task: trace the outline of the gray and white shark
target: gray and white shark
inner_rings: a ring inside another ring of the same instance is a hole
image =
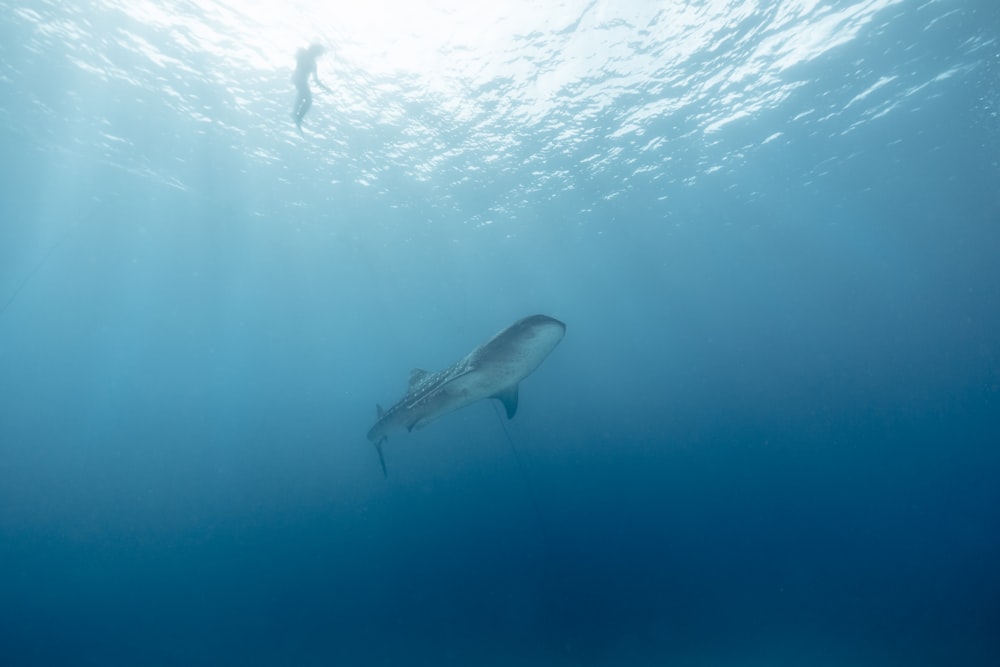
[[[381,446],[391,432],[422,427],[445,414],[486,398],[496,398],[504,404],[509,419],[517,412],[519,383],[536,369],[564,337],[565,323],[544,315],[534,315],[519,320],[494,336],[447,369],[434,374],[418,369],[411,371],[407,394],[387,411],[376,405],[378,420],[367,434],[368,439],[375,444],[383,471],[387,475]]]

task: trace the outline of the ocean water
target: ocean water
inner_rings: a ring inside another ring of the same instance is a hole
[[[173,0],[0,1],[0,666],[237,665],[994,666],[1000,659],[1000,8],[994,0],[566,0],[562,2],[257,2]],[[494,401],[481,401],[385,443],[386,478],[367,435],[376,411],[402,397],[410,368],[443,369],[517,319],[538,312],[566,322],[566,338],[520,388],[520,411],[509,422]],[[299,135],[291,118],[295,51],[314,41],[325,45],[312,107]]]

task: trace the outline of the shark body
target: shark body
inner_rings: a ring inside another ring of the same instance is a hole
[[[368,433],[367,438],[375,444],[383,471],[387,475],[381,446],[392,432],[421,427],[448,413],[483,399],[496,398],[504,404],[509,419],[517,412],[519,383],[537,368],[564,336],[566,324],[545,315],[534,315],[519,320],[503,330],[443,371],[432,373],[419,369],[411,371],[407,394],[387,411],[376,405],[378,420]]]

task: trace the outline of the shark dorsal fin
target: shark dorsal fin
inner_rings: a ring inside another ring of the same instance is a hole
[[[410,372],[408,384],[409,388],[411,389],[429,375],[427,371],[417,368],[413,368]]]
[[[376,404],[377,416],[377,420],[381,420],[384,416],[385,413],[382,407],[378,404]]]
[[[501,401],[505,408],[508,419],[512,418],[516,413],[518,405],[518,384],[515,384],[502,390],[491,397]]]

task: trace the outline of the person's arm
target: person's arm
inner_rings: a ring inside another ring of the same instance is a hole
[[[318,72],[317,68],[314,63],[312,73],[313,79],[317,86],[328,92],[331,92],[329,88],[320,81],[318,77]]]

